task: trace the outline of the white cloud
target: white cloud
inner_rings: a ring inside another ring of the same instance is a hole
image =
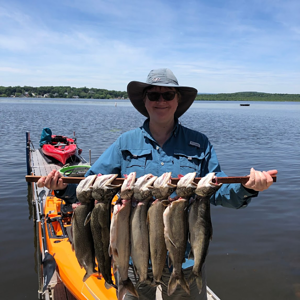
[[[107,1],[89,0],[83,4],[80,0],[45,1],[36,6],[17,0],[4,5],[0,3],[0,85],[65,85],[95,87],[111,89],[125,90],[129,80],[144,80],[151,68],[167,67],[173,70],[181,84],[194,86],[204,92],[213,92],[267,89],[268,92],[280,90],[287,92],[299,92],[299,55],[299,21],[295,12],[299,6],[295,0],[266,1],[264,6],[256,0],[246,2],[232,1],[219,3],[216,7],[215,2],[187,0],[184,4],[180,1],[161,1],[157,0],[147,3],[137,1],[125,2],[118,0]]]

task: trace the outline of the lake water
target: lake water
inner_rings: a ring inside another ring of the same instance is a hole
[[[278,179],[269,190],[259,194],[258,198],[254,198],[247,208],[237,210],[220,207],[212,207],[213,237],[210,245],[207,266],[208,286],[223,300],[289,300],[300,299],[300,166],[300,103],[292,103],[250,102],[250,107],[241,107],[238,102],[196,102],[180,119],[182,124],[206,134],[214,146],[222,168],[228,176],[243,176],[248,174],[251,167],[261,170],[278,169]],[[25,181],[26,169],[25,148],[25,132],[30,131],[33,143],[37,149],[43,127],[51,127],[53,134],[70,135],[76,132],[78,144],[83,150],[83,156],[88,160],[88,150],[92,151],[92,163],[123,132],[141,125],[145,118],[134,109],[129,101],[29,99],[0,99],[0,134],[1,138],[0,167],[0,255],[1,277],[0,285],[1,299],[37,299],[38,283],[35,262],[34,229],[28,201],[28,189]]]

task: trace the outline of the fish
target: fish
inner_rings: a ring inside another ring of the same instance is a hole
[[[93,184],[97,176],[98,175],[90,175],[85,178],[86,179],[81,180],[76,189],[76,196],[79,202],[83,204],[89,203],[94,200],[92,197],[92,192]]]
[[[95,255],[92,235],[90,226],[90,222],[85,223],[87,217],[93,209],[94,205],[93,201],[88,203],[78,205],[74,210],[72,218],[72,233],[73,241],[72,246],[76,257],[80,266],[85,269],[86,273],[83,278],[83,281],[86,281],[92,274],[96,273],[95,266]]]
[[[96,199],[96,203],[91,215],[91,229],[93,238],[95,253],[98,265],[98,273],[101,273],[107,284],[110,284],[106,287],[115,286],[112,280],[111,269],[111,258],[108,253],[110,238],[110,226],[111,206],[111,202],[113,198],[118,191],[121,185],[111,185],[111,182],[118,176],[115,174],[110,174],[108,175],[102,175],[98,176],[93,186],[92,197]]]
[[[208,251],[210,241],[212,237],[213,230],[212,225],[210,211],[210,197],[220,188],[222,184],[213,183],[213,179],[216,173],[209,173],[198,182],[195,192],[197,196],[196,195],[195,200],[191,205],[189,211],[188,217],[189,231],[189,239],[191,246],[191,253],[189,254],[189,258],[194,260],[194,265],[188,279],[189,286],[195,279],[200,294],[201,293],[203,284],[202,279],[202,268],[206,258]]]
[[[157,199],[163,200],[168,198],[175,190],[177,186],[171,183],[171,172],[166,172],[156,179],[153,185],[152,195]]]
[[[176,289],[178,284],[184,289],[187,294],[190,294],[189,286],[184,276],[182,269],[182,264],[185,259],[185,253],[187,242],[187,236],[188,232],[187,223],[187,209],[188,201],[183,198],[179,198],[179,199],[171,201],[172,202],[168,205],[163,214],[164,232],[166,247],[169,252],[169,268],[172,262],[173,269],[168,283],[167,295],[170,296],[173,294]]]
[[[165,242],[164,234],[163,213],[166,208],[168,204],[168,198],[173,192],[176,188],[176,185],[171,184],[171,172],[166,172],[156,179],[153,185],[152,195],[157,199],[152,202],[148,210],[147,217],[149,236],[150,254],[151,264],[153,276],[153,280],[152,285],[162,284],[161,278],[165,264],[166,264],[167,250]]]
[[[134,186],[134,191],[133,198],[137,201],[137,205],[132,209],[130,220],[131,251],[131,257],[133,262],[134,268],[139,278],[138,282],[136,286],[138,287],[141,283],[151,282],[148,277],[149,257],[149,236],[147,222],[147,214],[149,201],[153,198],[152,193],[152,185],[157,177],[151,174],[147,174],[139,178],[138,178]]]
[[[138,178],[134,186],[134,199],[137,201],[143,201],[144,199],[151,198],[152,196],[152,191],[153,187],[152,185],[156,179],[158,177],[151,174],[147,174],[143,176]]]
[[[124,298],[127,291],[133,295],[133,296],[138,297],[138,294],[132,282],[128,276],[129,263],[130,251],[130,226],[129,219],[130,221],[131,203],[131,198],[133,194],[133,189],[134,183],[136,176],[136,172],[131,172],[124,181],[121,188],[120,197],[114,206],[110,229],[110,236],[109,255],[112,256],[114,271],[117,271],[119,276],[118,289],[118,299],[120,300]]]
[[[196,172],[191,172],[193,173],[189,173],[184,176],[180,178],[177,184],[176,192],[177,196],[188,200],[193,195],[197,185],[194,181],[195,175],[196,177]]]
[[[92,187],[92,195],[93,199],[97,200],[106,201],[111,201],[121,187],[121,184],[115,185],[111,184],[115,178],[117,178],[118,174],[111,174],[103,175],[99,174],[94,182],[93,186]],[[107,198],[108,200],[105,199]]]

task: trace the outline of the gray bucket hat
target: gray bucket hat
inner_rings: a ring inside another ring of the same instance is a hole
[[[145,107],[143,99],[143,94],[146,87],[153,86],[174,87],[179,91],[181,95],[181,99],[178,105],[177,109],[175,113],[175,117],[178,118],[185,113],[187,109],[191,106],[197,94],[197,89],[192,87],[182,86],[179,85],[177,79],[171,70],[165,68],[163,69],[155,69],[150,71],[147,78],[146,83],[137,81],[131,81],[127,86],[127,92],[130,100],[134,107],[142,114],[147,117],[149,117],[148,113]]]

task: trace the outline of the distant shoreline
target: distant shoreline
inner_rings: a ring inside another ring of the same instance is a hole
[[[5,102],[14,101],[23,101],[21,100],[27,101],[25,100],[32,101],[40,101],[38,102],[44,101],[46,102],[50,100],[59,101],[64,102],[65,101],[70,103],[70,101],[81,101],[88,100],[89,102],[100,100],[115,103],[116,105],[116,101],[130,101],[130,99],[117,99],[119,98],[111,99],[101,99],[79,98],[74,99],[66,98],[52,98],[46,97],[48,98],[20,97],[1,97],[0,95],[0,101],[3,101],[5,98]],[[296,103],[300,102],[300,100],[289,100],[283,99],[279,100],[265,99],[256,99],[258,100],[250,99],[252,100],[246,99],[248,100],[242,99],[237,100],[205,99],[195,99],[195,103],[198,102],[236,102],[240,104],[241,106],[255,102],[278,102],[283,103],[285,102]]]
[[[128,99],[128,94],[124,91],[119,91],[84,87],[80,88],[65,86],[52,86],[34,87],[26,86],[22,87],[18,86],[12,87],[8,87],[0,86],[0,98],[49,98],[58,99],[88,99],[92,100],[95,99],[104,100],[102,99],[111,100],[123,100]],[[224,93],[216,93],[214,94],[198,93],[195,100],[206,101],[256,101],[289,102],[300,102],[300,94],[281,94],[273,93],[251,92]]]

